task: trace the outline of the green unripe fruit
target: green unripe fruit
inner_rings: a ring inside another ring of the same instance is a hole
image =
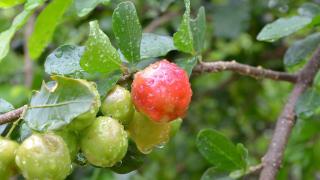
[[[171,126],[170,137],[172,137],[176,135],[176,134],[179,130],[181,126],[183,120],[180,118],[179,118],[175,120],[170,122]]]
[[[101,111],[105,116],[109,116],[115,119],[120,121],[121,124],[127,125],[130,121],[132,118],[134,111],[133,104],[131,99],[131,95],[129,91],[122,87],[117,85],[107,96],[102,103],[101,110]]]
[[[71,159],[72,160],[74,160],[75,159],[80,148],[79,144],[78,143],[78,138],[75,132],[70,131],[66,130],[60,130],[62,131],[57,131],[54,133],[62,137],[65,143],[67,144],[69,151]]]
[[[19,144],[15,142],[1,137],[0,140],[0,175],[1,179],[7,180],[8,178],[14,174],[16,170],[15,159],[16,150],[18,149],[19,145]]]
[[[111,167],[121,160],[125,155],[127,151],[128,145],[128,141],[127,134],[123,126],[116,120],[112,118],[108,117],[98,117],[91,126],[86,129],[81,139],[80,145],[81,149],[88,161],[90,163],[96,166],[105,167]]]
[[[61,180],[65,179],[71,170],[71,163],[69,151],[67,146],[63,139],[60,136],[52,134],[33,134],[24,141],[20,146],[17,151],[15,160],[17,165],[26,179],[40,179]]]
[[[101,104],[100,100],[100,96],[95,86],[95,84],[87,82],[89,83],[87,84],[90,88],[94,95],[95,100],[94,101],[91,105],[90,110],[80,115],[71,121],[73,122],[68,125],[68,127],[69,129],[75,131],[80,131],[84,129],[92,124],[96,117],[96,115],[99,110]]]
[[[158,123],[151,120],[147,117],[136,111],[135,110],[134,116],[130,124],[129,125],[128,129],[130,136],[134,141],[136,143],[137,147],[142,153],[147,154],[151,152],[154,147],[158,147],[163,145],[164,144],[168,141],[170,137],[170,133],[171,125],[170,123]]]

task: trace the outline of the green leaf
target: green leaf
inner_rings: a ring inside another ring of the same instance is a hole
[[[220,38],[224,38],[233,39],[237,38],[243,33],[247,31],[249,27],[251,18],[250,13],[251,15],[251,9],[252,3],[251,5],[249,1],[243,0],[228,0],[230,1],[226,1],[226,3],[222,3],[213,7],[213,30],[214,35]]]
[[[35,93],[32,98],[24,119],[27,124],[31,129],[39,131],[55,130],[67,125],[72,122],[73,119],[81,115],[90,111],[93,106],[100,102],[99,96],[95,86],[93,83],[84,80],[78,79],[74,79],[58,76],[54,76],[51,78],[57,82],[48,84],[43,83],[40,91]]]
[[[202,174],[201,180],[234,180],[234,178],[229,177],[228,174],[221,172],[220,172],[214,167],[210,167],[212,168],[208,168],[203,175]]]
[[[115,72],[108,74],[108,76],[107,77],[103,77],[100,79],[96,81],[98,91],[101,99],[104,99],[107,94],[116,84],[121,77],[122,73],[119,71],[115,71]]]
[[[29,17],[34,11],[35,9],[43,4],[44,0],[29,0],[25,5],[24,10],[14,18],[13,22],[10,27],[10,28],[0,34],[0,61],[8,54],[10,47],[10,43],[15,33],[25,24]]]
[[[141,55],[141,59],[144,59],[157,57],[166,55],[169,51],[176,50],[175,46],[174,46],[172,37],[168,36],[159,35],[150,33],[144,33],[142,34],[141,47],[140,53]]]
[[[92,21],[88,24],[90,24],[90,32],[89,37],[85,45],[86,47],[82,57],[80,61],[80,66],[86,71],[90,73],[100,72],[101,73],[106,73],[106,74],[120,69],[121,65],[121,62],[120,57],[117,51],[112,45],[108,37],[99,27],[99,25],[97,21]]]
[[[53,36],[55,30],[57,26],[60,22],[65,12],[72,3],[72,0],[54,0],[43,10],[37,18],[34,29],[33,33],[32,33],[28,42],[29,48],[29,52],[32,59],[37,59],[41,54],[46,47],[50,42]]]
[[[85,16],[91,12],[95,7],[102,3],[105,4],[107,4],[111,1],[109,0],[75,0],[75,2],[74,2],[77,13],[78,16],[81,17]]]
[[[314,3],[306,2],[308,3],[304,3],[300,8],[299,6],[298,13],[302,16],[304,16],[312,18],[320,14],[320,6]]]
[[[115,35],[117,42],[122,53],[128,61],[132,64],[136,62],[140,61],[140,48],[142,35],[142,31],[141,27],[135,7],[133,3],[129,1],[125,2],[120,3],[114,11],[112,17],[112,21],[113,31]]]
[[[303,60],[311,53],[316,49],[320,42],[320,33],[314,33],[301,40],[294,42],[286,52],[284,58],[284,64],[288,67],[293,66],[300,63]]]
[[[176,60],[177,65],[184,69],[188,74],[189,76],[189,78],[192,73],[192,71],[194,67],[197,63],[197,57],[192,57],[190,58],[186,58],[186,59],[184,58]]]
[[[320,112],[320,91],[315,88],[311,88],[313,89],[309,89],[302,94],[299,98],[295,108],[297,116],[300,118],[305,118],[310,117]]]
[[[193,44],[194,48],[197,53],[201,53],[203,49],[205,40],[206,26],[206,20],[205,11],[204,7],[200,7],[197,17],[195,19],[191,19],[190,24],[193,36]]]
[[[0,114],[2,114],[10,111],[14,109],[13,105],[8,102],[5,100],[1,98],[0,99]]]
[[[62,75],[70,77],[78,78],[84,76],[82,75],[86,73],[84,71],[81,67],[80,64],[80,60],[82,56],[84,51],[84,47],[77,46],[71,45],[62,45],[52,52],[47,58],[44,65],[46,73],[52,75]]]
[[[311,18],[307,17],[297,16],[292,16],[294,17],[286,18],[280,18],[275,21],[271,23],[266,25],[257,36],[257,40],[262,41],[266,41],[271,42],[275,41],[280,38],[287,36],[301,29],[306,26],[311,22]]]
[[[21,4],[25,2],[25,0],[1,0],[0,3],[0,8],[8,8]]]
[[[246,162],[244,161],[243,152],[238,149],[232,142],[223,135],[218,132],[214,130],[213,130],[208,129],[200,131],[200,132],[197,137],[197,141],[196,143],[198,148],[200,152],[207,160],[208,161],[218,169],[223,170],[232,170],[245,169],[246,167]]]
[[[177,49],[181,51],[186,53],[195,54],[195,51],[193,45],[193,36],[190,23],[190,0],[184,0],[186,9],[181,23],[178,30],[173,36],[174,44]]]

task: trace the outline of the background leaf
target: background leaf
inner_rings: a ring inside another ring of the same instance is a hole
[[[14,109],[13,105],[8,102],[5,100],[1,98],[0,99],[0,114],[2,114],[10,111]]]
[[[27,124],[31,129],[39,131],[51,130],[55,130],[67,125],[72,122],[72,120],[80,115],[90,111],[91,107],[98,101],[100,101],[98,93],[93,84],[84,80],[67,78],[58,76],[53,76],[52,79],[56,81],[55,85],[49,88],[44,82],[40,91],[35,93],[32,98],[24,119]]]
[[[316,16],[320,13],[320,6],[314,3],[313,3],[308,2],[303,4],[301,5],[303,6],[299,7],[298,12],[301,16],[311,17],[312,18]]]
[[[36,59],[40,56],[43,51],[50,42],[57,26],[61,20],[62,17],[65,12],[72,3],[72,0],[54,0],[43,10],[37,18],[35,25],[34,30],[28,42],[29,50],[31,58]]]
[[[1,0],[0,3],[0,8],[8,8],[21,4],[25,2],[25,0]]]
[[[286,18],[280,18],[275,21],[271,23],[266,25],[257,36],[257,40],[261,41],[265,41],[272,42],[278,39],[289,35],[301,29],[306,26],[311,22],[311,18],[299,16],[292,16],[294,17]]]
[[[53,51],[47,58],[44,65],[45,69],[45,72],[50,75],[62,75],[70,77],[76,77],[74,78],[80,77],[85,73],[83,69],[81,68],[80,64],[80,60],[83,54],[85,48],[80,46],[68,45],[63,45]]]
[[[99,27],[99,25],[97,21],[92,21],[88,24],[90,24],[90,32],[89,37],[86,43],[85,51],[80,61],[80,66],[86,71],[90,73],[98,72],[103,73],[109,73],[120,69],[121,65],[121,61],[119,55],[117,51],[112,45],[108,37]]]
[[[174,46],[172,37],[168,36],[160,35],[149,33],[144,33],[142,34],[141,47],[140,53],[141,55],[141,59],[144,59],[158,57],[166,55],[169,51],[176,50],[175,46]]]
[[[125,2],[120,3],[114,11],[112,17],[112,23],[113,31],[115,35],[118,45],[122,53],[125,57],[130,63],[134,63],[140,61],[140,48],[142,35],[142,31],[138,16],[135,7],[133,3],[129,1]]]
[[[201,53],[203,49],[205,41],[206,29],[206,20],[205,11],[204,7],[199,8],[199,9],[197,17],[195,19],[191,19],[190,24],[193,36],[193,44],[194,48],[197,53]]]
[[[174,43],[174,44],[177,48],[179,50],[186,53],[194,54],[193,40],[192,29],[191,31],[190,20],[190,0],[184,0],[186,9],[181,23],[177,32],[173,35]]]
[[[11,40],[16,32],[25,24],[29,17],[34,11],[35,9],[43,4],[44,0],[29,0],[25,5],[24,10],[14,18],[13,22],[9,29],[8,29],[0,34],[0,61],[8,54],[10,47]]]
[[[102,3],[105,4],[107,4],[111,1],[109,0],[75,0],[74,2],[76,10],[77,10],[77,15],[80,17],[86,16],[88,14],[97,6]]]
[[[218,169],[223,170],[235,170],[242,169],[246,168],[246,163],[244,160],[243,155],[243,151],[240,152],[232,142],[223,135],[218,132],[214,130],[207,129],[205,130],[201,130],[198,135],[197,138],[197,146],[201,154],[213,165]]]
[[[298,64],[302,61],[306,59],[305,58],[317,48],[320,43],[320,33],[314,33],[301,40],[295,41],[289,48],[286,52],[284,58],[284,64],[288,67]]]

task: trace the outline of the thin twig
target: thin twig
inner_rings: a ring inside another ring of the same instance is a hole
[[[311,59],[305,67],[298,73],[298,79],[296,84],[282,112],[277,121],[274,133],[268,150],[262,160],[263,165],[263,169],[260,175],[260,180],[274,180],[279,169],[280,169],[285,149],[287,143],[292,129],[296,120],[295,107],[299,97],[312,83],[320,67],[320,46],[315,52]]]
[[[17,109],[11,111],[0,115],[0,125],[15,121],[15,120],[19,119],[24,111],[26,110],[27,106],[22,106],[24,107],[21,107]]]
[[[235,72],[244,75],[250,76],[256,78],[261,78],[259,79],[267,78],[275,80],[287,81],[293,83],[297,82],[297,76],[293,74],[289,74],[284,72],[280,72],[266,69],[264,69],[261,67],[255,67],[243,64],[238,63],[235,61],[217,61],[213,62],[200,62],[192,71],[196,73],[211,72],[230,71]]]
[[[35,16],[33,15],[31,15],[26,25],[26,27],[24,33],[24,46],[23,44],[24,52],[24,68],[25,82],[25,86],[29,88],[31,88],[33,80],[33,67],[32,62],[29,51],[28,42],[29,38],[31,35],[32,34],[35,21]]]
[[[146,33],[149,33],[154,31],[159,27],[164,24],[172,20],[172,18],[173,18],[178,15],[178,12],[168,11],[170,12],[168,12],[164,14],[160,17],[156,19],[153,20],[150,24],[145,27],[143,31]]]

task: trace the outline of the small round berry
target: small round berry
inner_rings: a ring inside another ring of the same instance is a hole
[[[169,141],[170,136],[171,124],[169,123],[158,123],[151,120],[147,117],[139,112],[135,111],[134,116],[130,124],[129,123],[128,131],[130,136],[136,144],[139,151],[145,154],[147,154],[151,152],[155,147],[160,147],[164,145],[165,143]]]
[[[101,107],[101,111],[105,116],[109,116],[115,119],[120,121],[121,124],[125,125],[129,124],[129,123],[132,118],[134,110],[131,98],[131,95],[129,91],[122,87],[117,85],[107,96],[102,103]]]
[[[159,122],[166,122],[171,121],[180,117],[184,116],[188,108],[189,104],[191,100],[192,92],[189,81],[189,78],[186,72],[175,64],[170,62],[166,60],[162,60],[150,65],[143,70],[135,74],[133,83],[132,84],[132,94],[133,102],[138,111],[143,113],[153,120]]]
[[[123,126],[116,120],[112,118],[108,117],[98,117],[91,126],[86,129],[81,139],[80,145],[81,149],[88,161],[90,163],[96,166],[103,167],[111,167],[121,160],[125,155],[127,151],[128,145],[128,141],[127,134]]]
[[[27,179],[50,179],[61,180],[66,178],[71,171],[71,163],[69,151],[67,146],[63,139],[60,136],[49,133],[44,134],[34,134],[27,138],[20,146],[17,151],[15,160],[17,165],[22,173],[23,176]]]
[[[16,150],[18,149],[19,145],[19,144],[11,140],[6,139],[1,137],[0,140],[0,177],[3,179],[9,179],[10,176],[14,175],[14,172],[15,174],[17,168],[15,164],[15,160]]]

